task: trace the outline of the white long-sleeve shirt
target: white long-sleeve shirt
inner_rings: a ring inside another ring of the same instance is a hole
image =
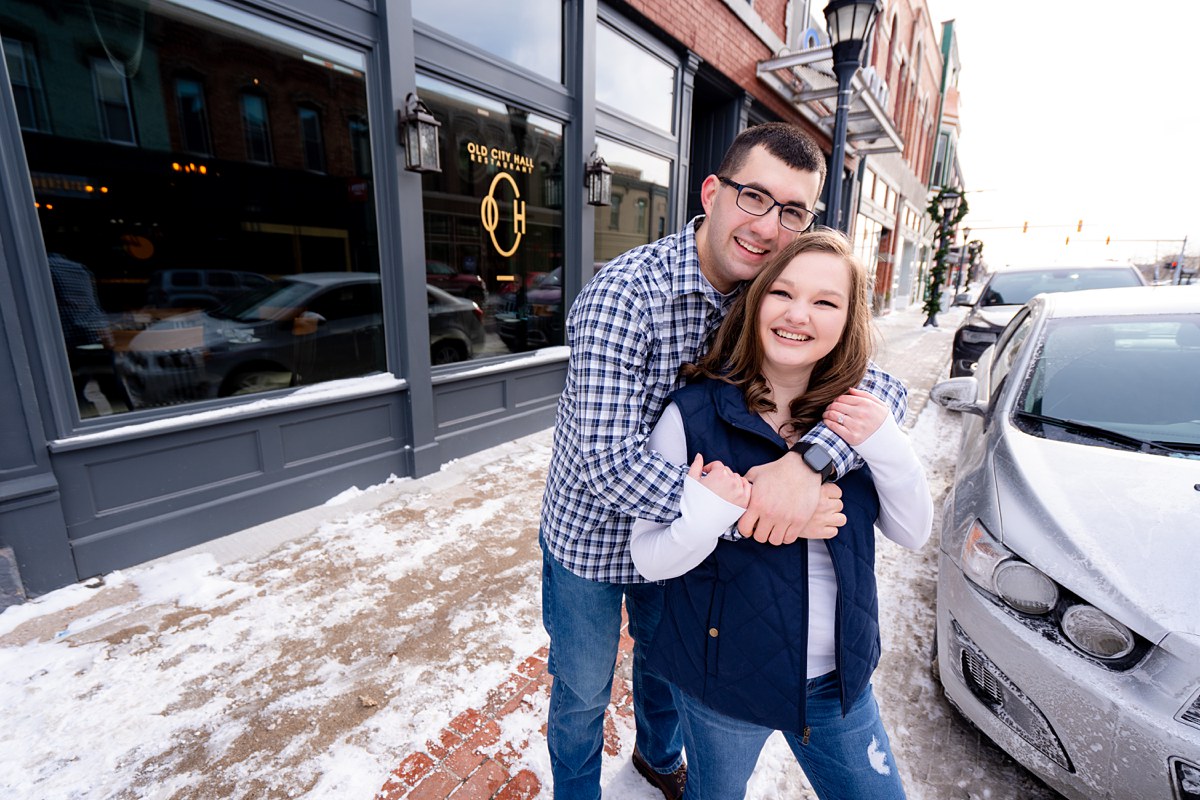
[[[683,488],[679,517],[669,524],[639,519],[634,522],[631,534],[631,554],[638,571],[648,580],[664,580],[682,575],[700,564],[715,549],[717,542],[745,510],[722,499],[698,481],[688,477]],[[915,550],[928,540],[932,525],[933,506],[924,470],[906,436],[889,413],[878,430],[854,448],[870,467],[881,506],[876,528],[888,539]],[[820,539],[809,542],[809,615],[808,678],[818,677],[834,669],[837,582],[827,547]],[[671,463],[688,466],[684,424],[678,408],[671,402],[649,436],[647,445]]]

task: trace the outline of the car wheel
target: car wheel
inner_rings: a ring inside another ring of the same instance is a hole
[[[467,360],[467,354],[464,347],[461,343],[451,340],[445,340],[435,343],[431,347],[431,361],[432,365],[442,365]]]
[[[287,388],[292,385],[293,376],[291,372],[285,371],[254,370],[235,374],[228,379],[221,390],[221,396],[235,396],[251,394],[278,389]]]

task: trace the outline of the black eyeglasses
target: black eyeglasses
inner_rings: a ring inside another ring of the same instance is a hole
[[[723,176],[717,176],[720,182],[737,190],[736,204],[742,210],[754,216],[764,216],[774,208],[779,207],[779,224],[786,229],[795,232],[805,232],[816,218],[815,212],[798,205],[781,203],[763,190],[735,182]]]

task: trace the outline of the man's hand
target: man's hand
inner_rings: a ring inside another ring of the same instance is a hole
[[[751,487],[748,480],[719,461],[704,464],[702,456],[698,453],[690,466],[688,475],[727,502],[744,508],[749,504],[751,497]]]
[[[820,476],[804,463],[799,455],[789,452],[777,461],[754,467],[745,476],[753,486],[750,504],[738,523],[738,529],[742,536],[764,543],[789,544],[800,538],[830,538],[845,520],[841,513],[841,490],[835,486],[823,487],[833,491],[823,492]]]

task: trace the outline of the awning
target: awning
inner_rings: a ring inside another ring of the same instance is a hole
[[[832,139],[837,101],[837,82],[832,69],[831,47],[827,45],[760,61],[757,66],[758,76],[810,121],[822,128]],[[873,69],[857,71],[852,80],[847,129],[847,156],[855,156],[904,152],[904,142],[886,113],[886,87],[876,77]]]

